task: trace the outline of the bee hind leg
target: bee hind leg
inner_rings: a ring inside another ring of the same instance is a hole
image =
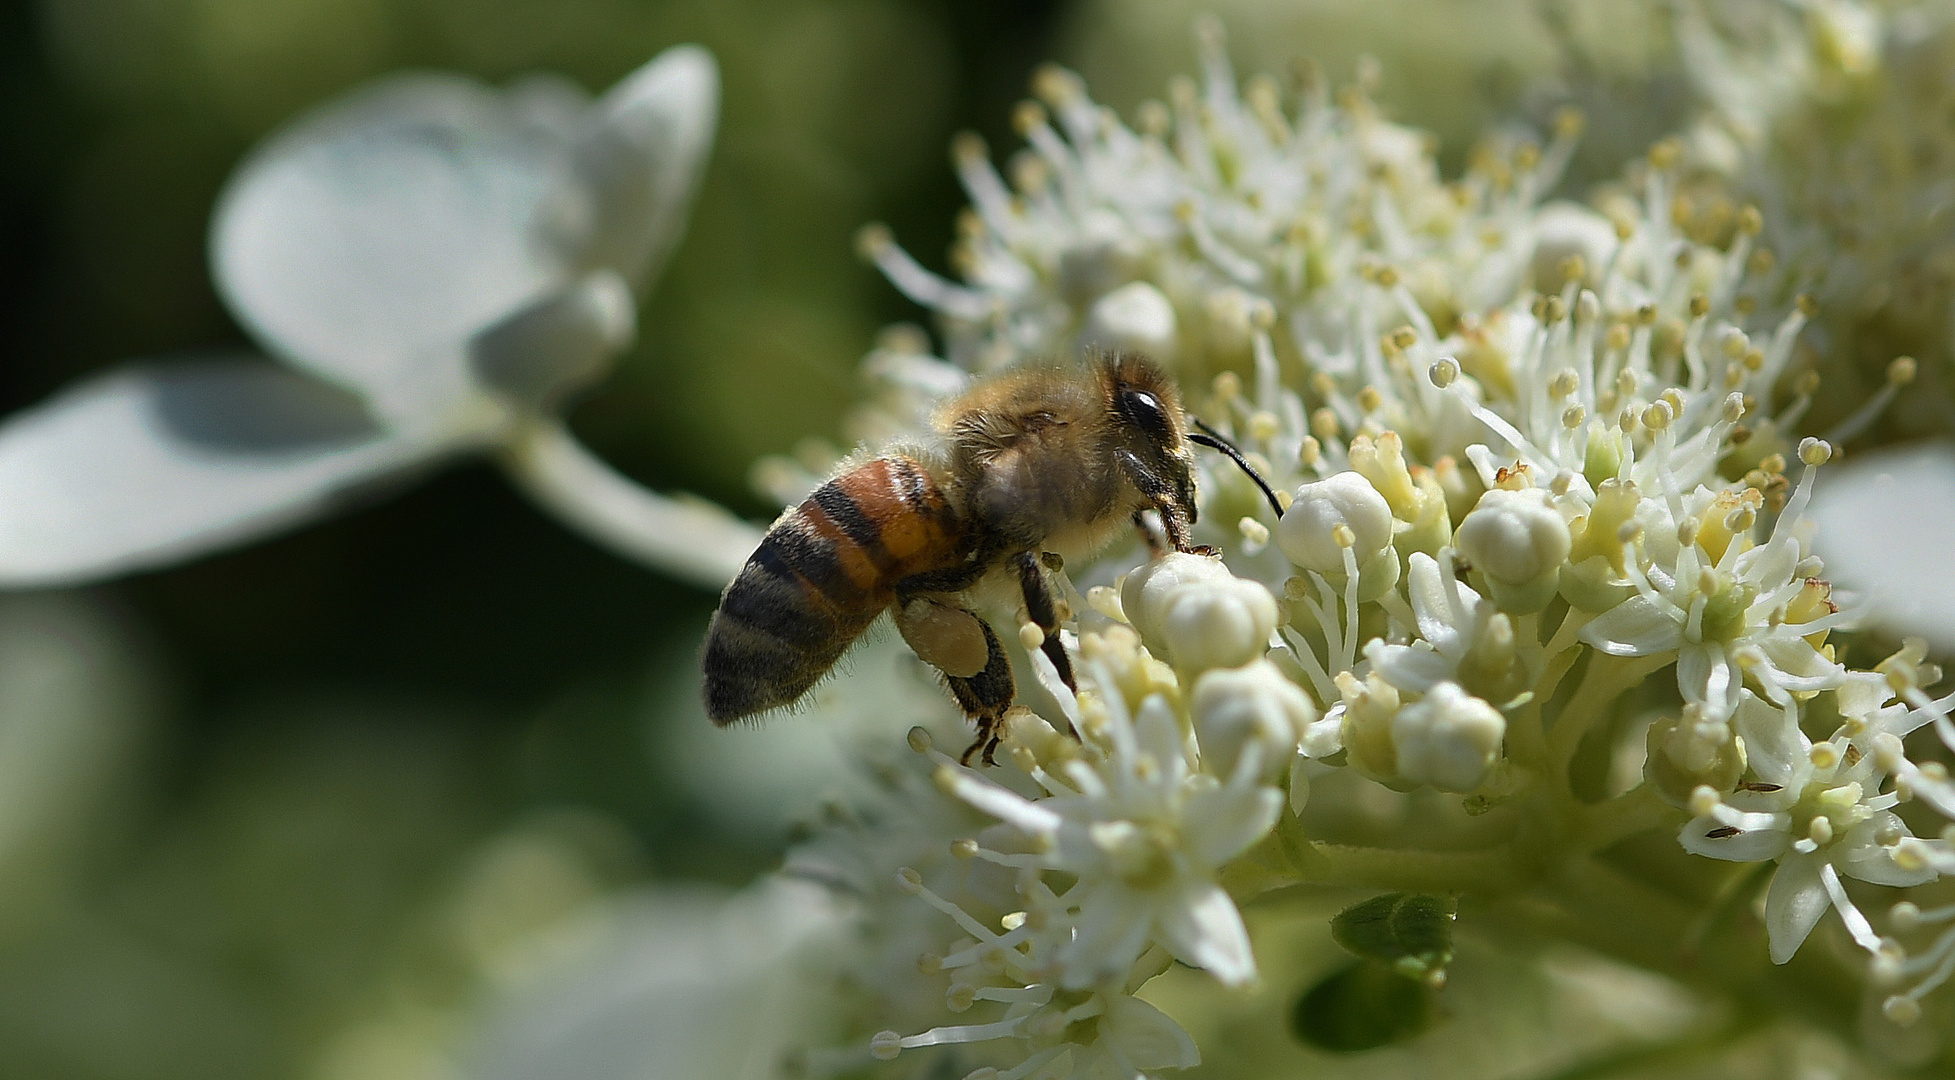
[[[983,630],[988,658],[983,669],[971,676],[945,676],[953,695],[977,728],[976,738],[960,757],[960,762],[968,765],[973,757],[981,755],[983,765],[995,764],[994,753],[1002,737],[1001,723],[1015,696],[1015,686],[1008,658],[995,632],[980,618],[977,623]]]

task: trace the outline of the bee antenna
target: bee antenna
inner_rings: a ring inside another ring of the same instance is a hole
[[[1200,419],[1191,415],[1190,419],[1200,432],[1187,436],[1191,442],[1221,451],[1248,475],[1263,493],[1276,516],[1280,519],[1284,512],[1283,505],[1265,480],[1249,463],[1238,449],[1218,432]]]

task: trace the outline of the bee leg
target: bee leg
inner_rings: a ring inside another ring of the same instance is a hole
[[[1215,554],[1212,548],[1192,546],[1192,510],[1184,507],[1170,483],[1152,471],[1130,452],[1122,451],[1118,459],[1123,470],[1139,492],[1148,498],[1159,515],[1165,538],[1173,551],[1182,553]],[[1147,535],[1150,548],[1159,555],[1158,540],[1143,522],[1141,513],[1136,513],[1135,520]]]
[[[1051,662],[1067,688],[1077,693],[1078,687],[1070,659],[1059,636],[1058,606],[1038,555],[1028,550],[1013,558],[1029,618],[1043,633],[1040,649]]]
[[[981,752],[983,765],[994,764],[994,754],[1002,735],[999,726],[1015,695],[1015,686],[1008,658],[998,638],[987,622],[977,619],[984,635],[987,657],[985,668],[969,677],[946,676],[953,695],[977,728],[976,738],[959,760],[966,765]]]

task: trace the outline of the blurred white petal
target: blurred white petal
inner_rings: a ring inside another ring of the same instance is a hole
[[[557,406],[567,394],[592,384],[607,371],[614,356],[628,345],[636,330],[636,309],[627,283],[614,271],[600,270],[519,310],[476,335],[469,344],[469,365],[480,381],[535,409]]]
[[[215,280],[237,317],[283,358],[373,397],[386,413],[421,412],[431,384],[457,394],[467,389],[458,346],[466,337],[565,280],[567,268],[540,238],[538,226],[546,198],[559,197],[568,171],[564,130],[529,122],[519,104],[534,113],[543,99],[534,94],[513,99],[460,76],[421,74],[390,78],[305,116],[264,144],[233,174],[214,212],[211,243]]]
[[[261,360],[223,359],[123,368],[86,381],[0,424],[0,586],[33,586],[97,578],[174,562],[268,533],[323,512],[355,486],[431,455],[425,446],[384,435],[366,415],[357,399],[328,385]]]
[[[1103,1038],[1137,1069],[1177,1069],[1191,1067],[1200,1063],[1200,1054],[1192,1039],[1185,1030],[1154,1006],[1140,999],[1121,994],[1106,995],[1107,1011],[1101,1023]]]
[[[703,623],[694,633],[677,635],[646,708],[661,783],[683,793],[721,828],[770,842],[780,839],[794,821],[816,814],[823,803],[860,780],[857,762],[878,748],[903,747],[903,735],[912,725],[926,726],[939,745],[960,750],[970,739],[968,723],[932,673],[886,625],[871,629],[811,693],[805,716],[786,709],[726,728],[717,728],[705,715],[697,643],[703,636]]]
[[[1815,550],[1826,562],[1829,576],[1836,584],[1865,593],[1876,618],[1896,630],[1922,635],[1943,649],[1955,648],[1955,520],[1955,446],[1938,444],[1872,455],[1821,469],[1809,515],[1817,521]]]
[[[718,590],[730,583],[761,540],[762,531],[708,500],[683,495],[667,496],[649,490],[612,469],[583,446],[555,417],[536,421],[511,435],[502,458],[508,476],[530,497],[559,520],[620,555],[688,581]]]
[[[551,72],[532,72],[511,80],[504,91],[519,122],[547,129],[563,131],[582,123],[591,102],[591,95],[581,86],[567,77]]]
[[[517,989],[479,1015],[474,1045],[465,1055],[460,1075],[471,1080],[755,1080],[781,1075],[784,1059],[822,1033],[825,1010],[837,1014],[833,984],[799,968],[810,952],[843,929],[843,916],[820,887],[774,877],[727,899],[705,890],[651,889],[612,904],[608,925],[579,957]]]
[[[581,190],[591,201],[585,227],[564,237],[582,267],[616,269],[641,288],[648,287],[679,238],[694,189],[705,164],[717,123],[719,88],[718,70],[710,53],[697,45],[682,45],[667,50],[621,81],[597,103],[595,121],[572,150]]]

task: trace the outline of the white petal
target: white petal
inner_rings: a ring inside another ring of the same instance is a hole
[[[1875,839],[1884,828],[1898,828],[1904,836],[1908,832],[1892,812],[1880,812],[1856,826],[1841,840],[1833,861],[1840,871],[1852,877],[1875,884],[1896,887],[1917,886],[1935,879],[1939,875],[1932,866],[1922,866],[1911,870],[1900,867],[1894,860],[1894,848],[1881,846]]]
[[[1790,635],[1782,627],[1779,633],[1762,636],[1757,642],[1776,672],[1775,680],[1786,689],[1797,691],[1828,689],[1839,684],[1843,671],[1841,667],[1827,660],[1802,637]]]
[[[829,1038],[834,986],[826,958],[848,939],[847,913],[817,888],[769,878],[730,898],[669,886],[635,890],[604,902],[570,933],[563,933],[515,974],[485,989],[487,1001],[463,1018],[461,1047],[450,1075],[465,1080],[653,1080],[659,1078],[754,1080],[777,1077],[779,1063],[808,1041]]]
[[[1685,701],[1703,707],[1707,715],[1716,718],[1728,718],[1736,707],[1737,679],[1725,648],[1718,644],[1695,645],[1687,644],[1679,652],[1676,669],[1679,688]]]
[[[1681,623],[1649,597],[1638,595],[1624,601],[1583,626],[1579,634],[1583,640],[1607,654],[1621,656],[1647,656],[1679,648],[1683,644]]]
[[[1788,789],[1803,785],[1805,774],[1810,771],[1811,743],[1799,728],[1795,719],[1746,691],[1741,694],[1740,704],[1733,714],[1733,728],[1744,741],[1748,763],[1761,779]]]
[[[1189,1034],[1177,1023],[1151,1004],[1128,995],[1109,995],[1099,1029],[1100,1037],[1106,1041],[1134,1066],[1143,1070],[1191,1067],[1200,1063],[1199,1051]]]
[[[1142,903],[1128,887],[1108,881],[1087,889],[1079,898],[1080,912],[1073,939],[1060,950],[1061,982],[1067,989],[1081,989],[1114,977],[1125,978],[1146,947],[1151,926]]]
[[[1679,836],[1680,845],[1691,854],[1735,862],[1762,862],[1776,858],[1785,853],[1790,845],[1789,833],[1779,829],[1756,829],[1741,831],[1729,836],[1711,837],[1708,833],[1728,827],[1709,815],[1695,818],[1685,826]]]
[[[1225,891],[1218,885],[1190,883],[1185,889],[1181,902],[1169,905],[1160,915],[1161,943],[1184,962],[1207,971],[1226,986],[1241,986],[1254,979],[1256,972],[1254,957],[1239,912]]]
[[[1457,678],[1452,662],[1418,641],[1408,646],[1388,645],[1377,638],[1366,645],[1365,654],[1381,677],[1398,689],[1421,694],[1428,692],[1439,683]]]
[[[1177,787],[1186,773],[1185,738],[1176,714],[1162,695],[1151,695],[1142,702],[1135,720],[1134,728],[1138,750],[1154,760],[1157,769],[1149,786],[1165,792]]]
[[[573,245],[567,252],[583,267],[613,269],[643,287],[655,276],[677,241],[715,133],[719,102],[719,76],[712,54],[697,45],[671,47],[620,82],[597,103],[595,120],[573,149],[578,184],[590,202],[585,230],[560,238]]]
[[[1183,811],[1185,841],[1196,862],[1205,867],[1218,867],[1261,839],[1275,823],[1283,802],[1283,793],[1272,787],[1241,788],[1230,785],[1197,790],[1189,795]]]
[[[1784,964],[1792,958],[1831,903],[1818,873],[1823,861],[1818,855],[1790,854],[1781,860],[1768,891],[1765,914],[1771,957],[1774,964]]]
[[[1821,469],[1809,515],[1816,520],[1815,551],[1824,558],[1835,581],[1868,594],[1879,618],[1891,627],[1927,637],[1943,649],[1955,648],[1955,562],[1949,558],[1948,537],[1955,534],[1955,446],[1936,444],[1910,450],[1868,455],[1865,459]]]
[[[1447,595],[1444,578],[1435,560],[1425,553],[1414,553],[1409,560],[1408,592],[1420,635],[1436,649],[1444,653],[1463,647],[1462,637],[1469,630],[1474,609],[1480,602],[1479,595],[1463,583],[1456,582],[1454,596],[1468,620],[1469,626],[1454,626],[1455,612]]]
[[[635,330],[635,307],[628,287],[617,273],[602,269],[521,309],[475,336],[469,343],[469,364],[479,381],[539,410],[555,406],[567,395],[596,381],[608,368],[613,357],[628,344]]]
[[[568,168],[563,135],[526,121],[506,96],[459,76],[415,75],[386,79],[311,113],[265,143],[232,175],[214,212],[211,243],[215,281],[238,317],[281,357],[373,397],[390,413],[424,408],[430,378],[453,391],[465,386],[459,355],[464,339],[564,280],[568,269],[538,236],[545,198],[562,187]]]
[[[432,454],[423,446],[383,435],[349,394],[262,360],[226,359],[127,368],[88,380],[0,424],[0,583],[13,586],[79,582],[172,563],[269,533],[325,511],[352,487]]]

